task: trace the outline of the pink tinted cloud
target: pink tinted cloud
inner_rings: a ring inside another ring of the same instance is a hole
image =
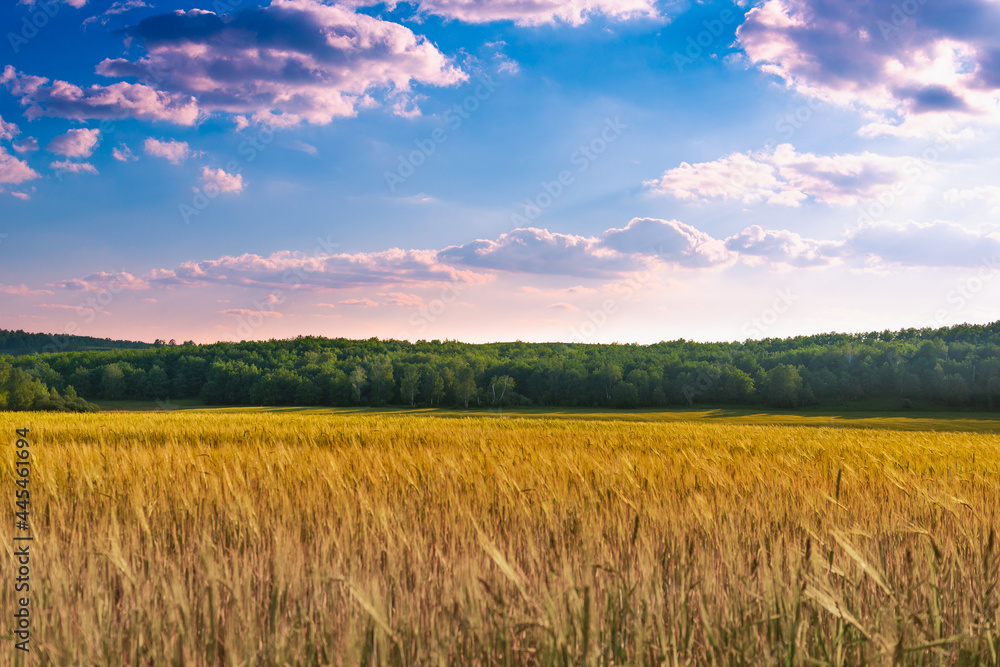
[[[125,117],[156,121],[165,121],[180,125],[193,125],[199,117],[198,107],[193,96],[160,91],[147,84],[120,82],[105,86],[95,84],[85,88],[63,81],[28,75],[16,71],[8,64],[0,77],[0,84],[4,84],[26,109],[24,113],[29,120],[49,116],[76,120],[99,119],[118,119]]]
[[[212,191],[220,193],[231,193],[236,194],[242,192],[246,186],[244,182],[241,174],[230,174],[219,168],[214,170],[208,167],[204,167],[201,175],[202,188],[207,191]]]
[[[121,144],[112,150],[112,155],[115,160],[123,162],[138,161],[138,157],[134,155],[130,148],[126,144]]]
[[[86,158],[91,156],[99,140],[101,133],[99,129],[72,129],[61,135],[54,137],[46,147],[49,152],[72,158]]]
[[[1,145],[0,147],[0,184],[19,184],[28,180],[34,179],[39,177],[38,173],[25,162],[8,153]]]
[[[99,172],[92,164],[84,162],[80,163],[76,163],[68,161],[55,161],[49,164],[50,168],[58,173],[71,173],[80,174],[84,173],[88,174],[97,175]]]
[[[20,131],[17,125],[13,123],[5,121],[0,116],[0,141],[9,141],[19,134]]]
[[[0,284],[0,294],[24,296],[39,295],[51,295],[54,293],[50,290],[38,289],[30,289],[26,284],[16,285],[6,285]]]
[[[39,150],[39,144],[36,138],[28,137],[11,145],[17,153],[31,152]]]
[[[241,317],[254,316],[269,317],[282,318],[283,314],[279,312],[271,310],[234,309],[227,309],[218,311],[221,314]]]
[[[130,36],[142,42],[148,54],[138,60],[108,59],[100,63],[96,71],[107,77],[136,77],[170,95],[197,100],[200,109],[252,116],[276,124],[292,124],[304,121],[315,124],[328,124],[335,118],[353,116],[360,106],[372,104],[376,95],[396,102],[408,97],[412,83],[440,86],[451,86],[469,78],[430,42],[400,24],[357,13],[345,6],[325,4],[316,0],[274,0],[270,5],[225,16],[202,10],[187,10],[151,17],[126,30]]]
[[[50,286],[69,291],[106,291],[114,293],[124,290],[143,290],[149,288],[149,282],[126,272],[97,272],[81,278],[71,279],[55,282]]]
[[[144,151],[149,155],[165,159],[172,164],[178,165],[188,158],[191,157],[192,153],[189,146],[186,142],[173,140],[162,141],[151,137],[145,140],[144,145]]]

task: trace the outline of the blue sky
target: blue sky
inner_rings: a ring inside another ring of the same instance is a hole
[[[231,340],[309,335],[369,337],[650,342],[678,338],[721,340],[993,321],[1000,250],[997,151],[1000,5],[990,0],[838,3],[824,0],[683,3],[648,0],[424,0],[415,4],[302,0],[197,2],[24,0],[0,7],[0,236],[0,328],[146,339]]]

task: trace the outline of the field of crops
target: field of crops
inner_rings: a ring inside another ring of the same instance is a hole
[[[31,427],[33,548],[32,575],[32,664],[81,665],[521,665],[721,665],[1000,664],[1000,547],[996,533],[1000,503],[1000,437],[993,434],[750,424],[530,418],[181,411],[172,413],[0,414],[5,494],[10,511],[0,530],[6,573],[14,562],[14,428]],[[16,605],[11,577],[5,574],[0,593],[4,615]],[[0,644],[1,663],[16,655],[10,635]]]

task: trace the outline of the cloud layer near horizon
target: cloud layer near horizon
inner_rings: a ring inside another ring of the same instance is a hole
[[[788,230],[767,230],[755,225],[725,239],[717,239],[683,222],[637,217],[621,228],[610,228],[598,238],[564,234],[536,228],[516,229],[493,240],[482,239],[438,250],[407,250],[396,248],[370,253],[301,253],[282,251],[265,256],[250,253],[188,263],[173,268],[153,270],[139,277],[130,274],[101,272],[48,284],[49,288],[76,291],[99,291],[113,288],[135,290],[223,285],[254,288],[291,288],[322,292],[360,287],[443,286],[456,283],[481,284],[495,281],[505,274],[559,275],[582,279],[613,280],[658,266],[676,270],[708,270],[724,268],[740,262],[750,266],[765,264],[772,268],[811,268],[847,263],[860,267],[977,267],[1000,258],[1000,232],[994,229],[973,232],[949,222],[898,225],[882,224],[863,227],[835,241],[810,239]]]

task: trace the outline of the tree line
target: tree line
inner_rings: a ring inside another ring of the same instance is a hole
[[[197,398],[210,405],[449,406],[466,408],[520,405],[636,408],[698,405],[765,406],[786,408],[891,399],[894,406],[909,407],[915,401],[953,407],[995,408],[1000,402],[1000,322],[991,324],[853,334],[829,334],[728,343],[700,343],[676,339],[651,345],[619,344],[523,343],[466,344],[455,341],[418,341],[329,339],[316,337],[205,345],[161,343],[144,349],[90,350],[7,357],[0,369],[8,367],[0,408],[19,409],[64,403],[66,409],[86,409],[86,400],[160,400]]]

